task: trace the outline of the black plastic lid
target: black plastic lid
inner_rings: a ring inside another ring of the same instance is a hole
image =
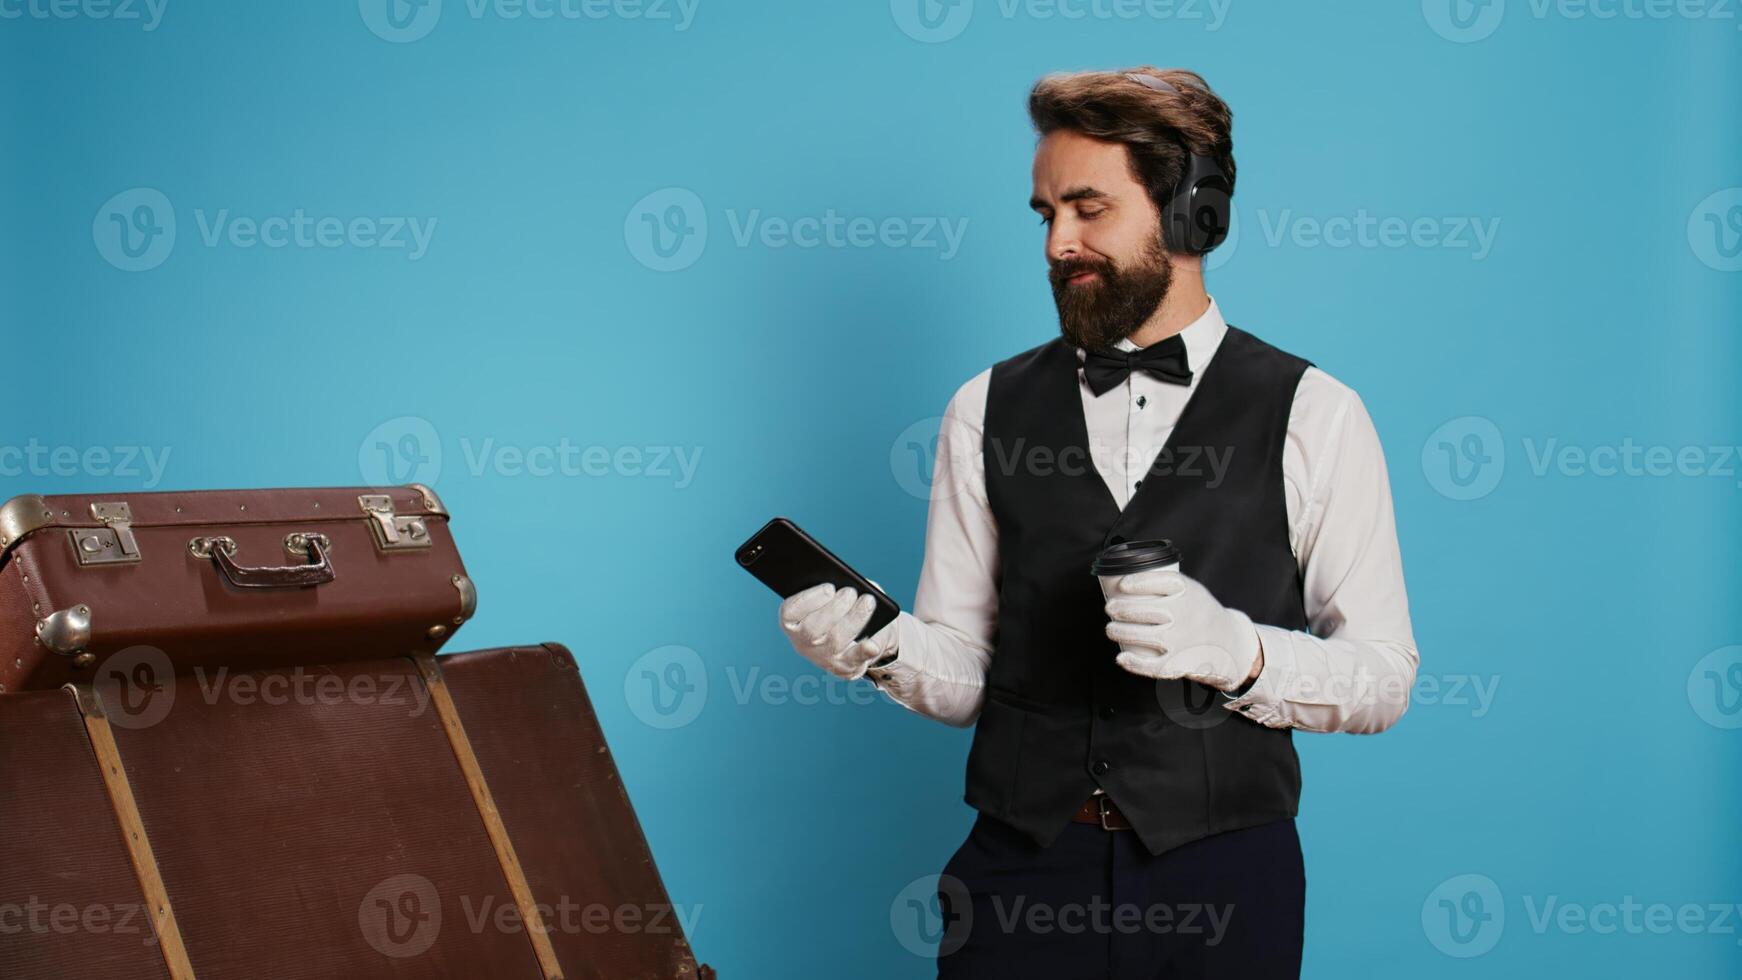
[[[1120,542],[1101,551],[1091,565],[1091,573],[1097,576],[1123,575],[1179,563],[1181,554],[1169,538],[1156,540]]]

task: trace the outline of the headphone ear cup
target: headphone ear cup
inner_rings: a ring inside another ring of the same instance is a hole
[[[1223,242],[1229,234],[1231,222],[1231,196],[1228,192],[1226,182],[1218,176],[1205,179],[1188,192],[1191,225],[1190,236],[1194,254],[1205,254]]]
[[[1202,255],[1209,252],[1226,239],[1231,229],[1231,183],[1213,159],[1202,155],[1191,154],[1186,170],[1163,214],[1166,243],[1171,250],[1184,254]]]

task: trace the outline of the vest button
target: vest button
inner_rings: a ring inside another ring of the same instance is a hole
[[[1104,775],[1111,770],[1111,764],[1104,760],[1098,760],[1092,765],[1091,770],[1093,774],[1098,776]]]
[[[1110,706],[1102,706],[1099,711],[1099,716],[1103,719],[1111,719],[1116,715],[1116,711],[1114,707]]]

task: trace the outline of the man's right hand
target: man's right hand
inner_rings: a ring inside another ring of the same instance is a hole
[[[824,583],[785,598],[779,609],[780,625],[796,651],[822,669],[838,677],[851,680],[861,677],[870,665],[894,649],[896,625],[893,621],[862,642],[854,639],[870,619],[875,608],[875,599],[869,595],[861,595],[851,588],[836,589],[833,585]]]

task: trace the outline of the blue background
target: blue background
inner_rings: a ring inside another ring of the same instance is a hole
[[[482,605],[454,649],[553,639],[573,647],[675,902],[702,910],[692,943],[727,978],[930,976],[896,896],[943,866],[972,821],[960,794],[968,736],[814,672],[784,644],[769,595],[730,562],[731,548],[773,513],[789,514],[908,604],[922,560],[924,470],[911,452],[962,380],[1056,330],[1029,193],[1026,88],[1045,71],[1155,64],[1197,68],[1235,108],[1240,238],[1208,280],[1228,319],[1314,361],[1361,393],[1387,449],[1426,694],[1382,737],[1298,736],[1307,781],[1300,822],[1309,869],[1307,976],[1735,976],[1742,931],[1596,934],[1531,923],[1546,903],[1734,904],[1742,900],[1736,805],[1742,758],[1737,602],[1738,475],[1604,476],[1530,464],[1543,445],[1704,447],[1742,444],[1737,382],[1740,275],[1700,235],[1707,196],[1742,184],[1742,34],[1733,8],[1708,18],[1599,17],[1514,0],[1467,33],[1445,28],[1443,4],[1239,2],[1215,23],[1204,5],[1161,16],[1068,18],[988,0],[932,36],[890,3],[701,2],[687,28],[645,16],[515,18],[455,0],[396,34],[374,4],[169,2],[157,26],[84,15],[0,18],[0,290],[7,359],[4,447],[149,447],[169,454],[161,482],[96,461],[64,469],[6,454],[0,492],[20,493],[431,481],[447,503]],[[427,248],[246,246],[200,233],[225,208],[229,216],[436,219]],[[961,248],[740,245],[734,224],[829,214],[968,222]],[[1499,222],[1492,248],[1316,244],[1299,229],[1363,212],[1382,219]],[[482,448],[558,446],[681,448],[696,471],[528,474]],[[156,189],[172,208],[177,238],[153,269],[124,271],[105,209],[133,188]],[[1438,897],[1461,875],[1483,875],[1505,919],[1470,944],[1435,936]],[[666,272],[642,214],[666,219],[671,187],[691,191],[687,266]],[[689,693],[642,689],[673,658],[691,666]],[[1439,447],[1474,435],[1483,449],[1452,462]],[[1736,191],[1710,213],[1742,222]],[[738,694],[769,676],[793,692]]]

